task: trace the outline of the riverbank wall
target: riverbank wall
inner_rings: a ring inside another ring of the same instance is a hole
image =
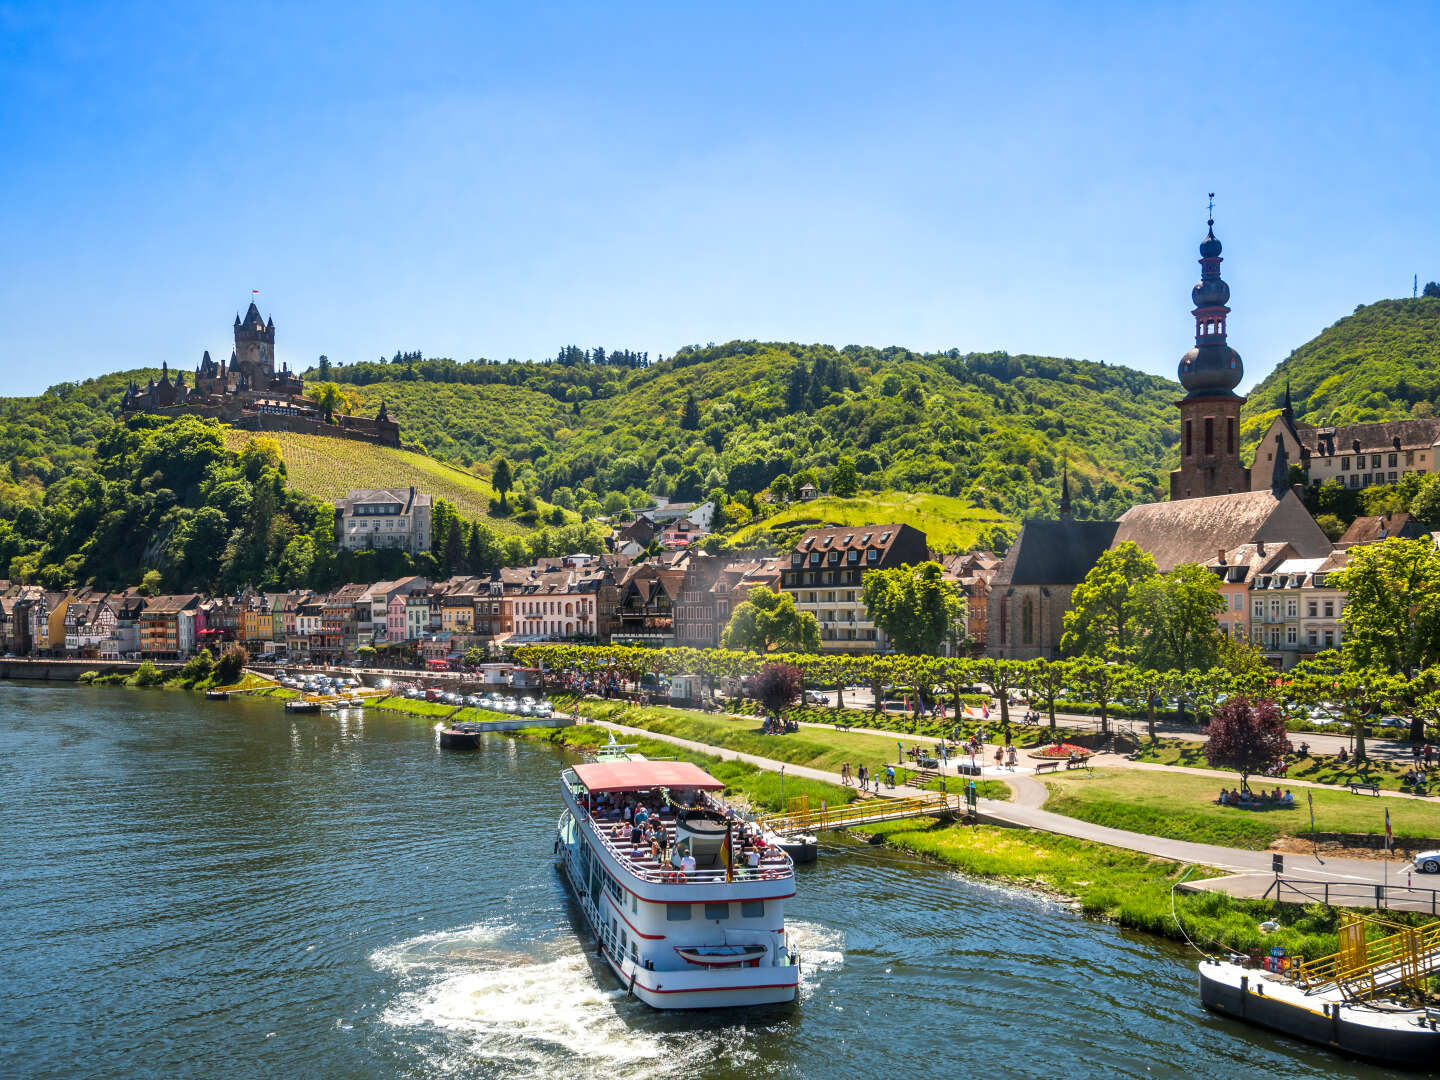
[[[0,660],[0,679],[61,682],[78,682],[82,674],[94,672],[100,675],[119,674],[130,675],[138,669],[141,662],[121,661],[23,659]],[[151,661],[154,667],[163,671],[179,670],[183,664],[171,661]]]

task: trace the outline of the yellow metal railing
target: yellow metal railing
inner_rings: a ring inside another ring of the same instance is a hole
[[[962,808],[963,802],[958,794],[942,795],[938,793],[932,796],[862,800],[834,807],[822,802],[818,807],[811,806],[807,795],[790,801],[789,812],[757,818],[759,824],[778,833],[821,831],[845,828],[849,826],[937,814]]]
[[[1386,984],[1398,982],[1418,990],[1422,988],[1424,977],[1440,965],[1440,921],[1421,927],[1407,927],[1385,920],[1346,912],[1341,915],[1339,951],[1328,956],[1301,962],[1291,971],[1292,978],[1310,991],[1336,986],[1346,998],[1359,999],[1373,995],[1379,987],[1377,975],[1393,972],[1394,979],[1386,979]],[[1371,941],[1364,939],[1367,922],[1392,929],[1393,933]]]

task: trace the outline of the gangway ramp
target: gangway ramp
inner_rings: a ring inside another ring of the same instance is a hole
[[[849,828],[855,826],[914,818],[949,815],[965,809],[964,797],[955,793],[946,794],[936,793],[924,796],[866,799],[832,807],[823,802],[817,806],[811,805],[808,796],[792,799],[787,813],[757,817],[757,824],[781,836]]]
[[[1420,927],[1410,927],[1376,918],[1344,913],[1339,927],[1340,949],[1331,955],[1298,963],[1291,973],[1294,981],[1312,993],[1334,988],[1347,1000],[1358,1001],[1367,999],[1398,984],[1421,990],[1428,975],[1440,969],[1440,921]],[[1367,921],[1391,930],[1392,934],[1373,940],[1366,940],[1365,927]]]

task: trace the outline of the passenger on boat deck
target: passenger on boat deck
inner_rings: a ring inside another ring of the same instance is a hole
[[[639,824],[632,824],[630,831],[630,841],[632,846],[637,847],[641,846],[643,842],[643,830]]]
[[[692,873],[696,868],[696,861],[693,855],[688,850],[681,861],[680,868],[683,873]]]
[[[649,813],[646,807],[642,803],[636,812],[634,819],[637,824],[644,824],[648,819]]]
[[[746,857],[747,866],[753,869],[759,867],[760,861],[760,854],[757,848],[751,846]]]

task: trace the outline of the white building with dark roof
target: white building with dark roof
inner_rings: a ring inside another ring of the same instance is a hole
[[[345,499],[336,500],[336,535],[339,546],[346,550],[398,548],[414,554],[429,550],[431,543],[431,523],[432,499],[429,494],[418,492],[413,486],[406,489],[367,489],[350,491]]]

